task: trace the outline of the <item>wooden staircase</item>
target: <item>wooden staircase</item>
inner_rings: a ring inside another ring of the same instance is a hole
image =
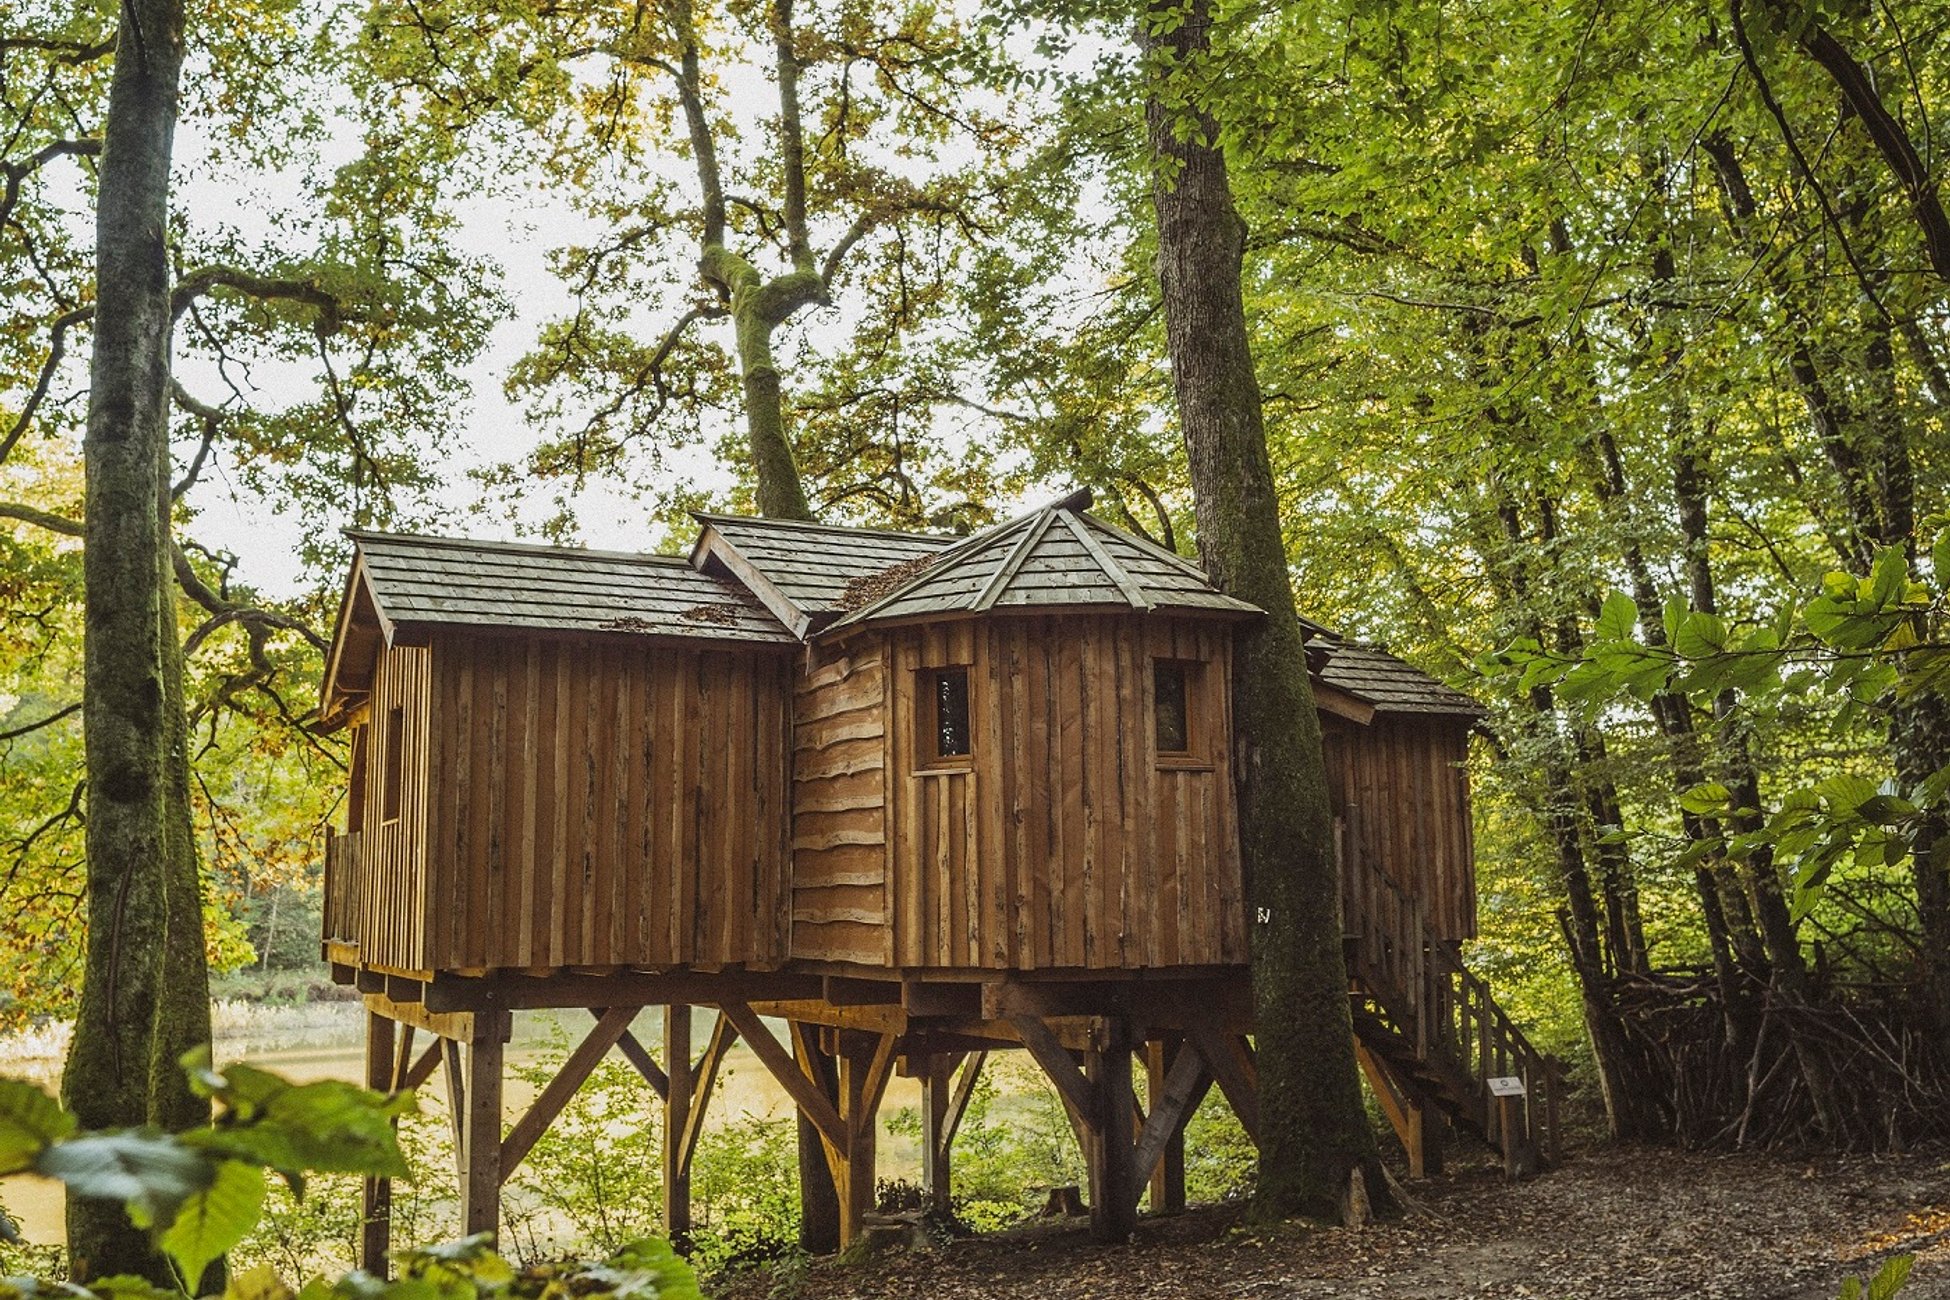
[[[1502,1151],[1512,1177],[1559,1160],[1559,1105],[1562,1083],[1559,1062],[1536,1049],[1496,1001],[1487,982],[1464,967],[1455,944],[1436,936],[1422,901],[1402,891],[1378,864],[1363,860],[1358,834],[1341,834],[1341,871],[1352,1015],[1362,1066],[1407,1151],[1413,1176],[1432,1171],[1440,1156],[1437,1119]],[[1492,1080],[1520,1080],[1522,1094],[1493,1095]],[[1358,818],[1359,808],[1348,808],[1348,821]]]

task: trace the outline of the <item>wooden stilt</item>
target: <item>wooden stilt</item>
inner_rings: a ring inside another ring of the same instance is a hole
[[[1174,1213],[1185,1208],[1184,1140],[1187,1123],[1211,1086],[1211,1077],[1197,1051],[1188,1044],[1153,1041],[1146,1048],[1150,1110],[1137,1141],[1136,1172],[1139,1179],[1149,1181],[1152,1213]],[[1176,1051],[1167,1057],[1167,1048],[1174,1046]]]
[[[930,1209],[944,1216],[952,1212],[952,1146],[988,1054],[982,1050],[965,1055],[943,1054],[932,1057],[923,1079],[923,1185],[927,1192]]]
[[[495,1033],[490,1025],[486,1034],[478,1024],[466,1054],[465,1109],[462,1122],[461,1224],[464,1234],[498,1234],[501,1186],[503,1053],[505,1033]]]
[[[683,1138],[689,1122],[692,1102],[691,1047],[692,1013],[689,1005],[675,1005],[664,1008],[664,1039],[667,1083],[665,1095],[663,1146],[664,1217],[666,1234],[676,1249],[688,1253],[692,1228],[689,1169]]]
[[[874,1210],[876,1190],[877,1118],[880,1102],[893,1070],[895,1035],[847,1031],[842,1033],[839,1057],[839,1091],[845,1134],[844,1146],[836,1150],[828,1145],[840,1213],[839,1234],[842,1250],[862,1236],[866,1217]]]
[[[841,1210],[825,1136],[802,1105],[797,1114],[798,1164],[801,1198],[800,1248],[811,1254],[829,1254],[841,1249]],[[837,1111],[838,1099],[837,1062],[819,1047],[816,1028],[794,1023],[791,1027],[796,1067]]]
[[[1089,1207],[1093,1237],[1106,1243],[1122,1243],[1135,1231],[1138,1190],[1133,1124],[1132,1049],[1129,1024],[1119,1017],[1109,1021],[1105,1046],[1085,1053],[1085,1075],[1093,1087],[1097,1123],[1086,1155],[1089,1171]]]
[[[380,1177],[364,1180],[359,1266],[375,1277],[388,1277],[390,1243],[391,1179]],[[396,1022],[369,1010],[366,1017],[365,1054],[365,1082],[367,1087],[380,1091],[390,1091],[396,1071],[394,1056]]]
[[[451,1142],[457,1178],[465,1182],[465,1125],[467,1089],[465,1067],[465,1046],[457,1040],[444,1038],[440,1042],[447,1093]]]

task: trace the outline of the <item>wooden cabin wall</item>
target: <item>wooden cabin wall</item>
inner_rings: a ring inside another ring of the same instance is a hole
[[[787,744],[792,667],[789,656],[613,639],[563,639],[472,634],[439,637],[434,644],[432,691],[429,962],[443,971],[682,964],[776,966],[786,955],[789,924]]]
[[[895,965],[906,967],[1100,969],[1238,963],[1247,959],[1243,897],[1228,751],[1230,634],[1223,623],[1154,616],[1004,616],[893,630],[889,637],[887,756],[889,905]],[[922,669],[968,666],[973,754],[964,763],[916,764],[916,682]],[[1193,758],[1160,759],[1153,745],[1152,658],[1193,660]]]
[[[870,633],[838,649],[814,647],[794,695],[792,954],[795,958],[886,965],[891,957],[891,938],[887,923],[886,772],[886,670],[883,639]]]
[[[1377,715],[1366,727],[1335,718],[1323,718],[1325,749],[1336,815],[1342,819],[1344,852],[1360,852],[1368,862],[1378,864],[1397,887],[1426,901],[1430,923],[1440,938],[1462,941],[1476,936],[1476,897],[1473,858],[1473,833],[1466,769],[1469,723],[1440,715]]]
[[[430,655],[425,647],[395,646],[380,653],[366,718],[362,830],[353,839],[352,855],[357,864],[360,960],[367,966],[402,972],[425,971],[425,876],[430,677]],[[400,709],[399,773],[389,773],[390,747],[385,734],[394,709]],[[398,817],[385,818],[388,780],[399,782]]]

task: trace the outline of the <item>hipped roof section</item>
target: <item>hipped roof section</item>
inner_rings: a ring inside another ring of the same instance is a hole
[[[1196,565],[1087,514],[1090,496],[1086,489],[918,561],[897,581],[860,593],[855,606],[832,624],[833,629],[989,613],[1012,613],[1097,608],[1134,612],[1160,611],[1242,617],[1259,616],[1257,607],[1219,592]]]
[[[1320,664],[1314,676],[1321,685],[1347,694],[1381,714],[1416,714],[1478,720],[1487,713],[1480,703],[1378,646],[1342,639],[1324,631],[1309,638],[1310,657]]]

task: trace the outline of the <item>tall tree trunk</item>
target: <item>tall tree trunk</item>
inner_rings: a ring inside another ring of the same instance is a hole
[[[161,513],[167,434],[171,316],[166,239],[171,153],[183,52],[184,15],[180,0],[124,0],[97,184],[97,307],[86,437],[84,724],[88,794],[87,853],[88,931],[82,993],[63,1081],[64,1100],[86,1129],[140,1125],[150,1120],[149,1087],[168,911],[169,695],[161,646],[166,524]],[[67,1207],[68,1245],[77,1280],[134,1273],[173,1286],[168,1266],[116,1202],[70,1198]]]
[[[1193,0],[1189,12],[1159,0],[1146,11],[1139,40],[1153,67],[1146,112],[1149,141],[1162,169],[1152,189],[1158,224],[1158,262],[1174,383],[1194,492],[1201,558],[1218,587],[1267,611],[1267,617],[1239,633],[1233,679],[1241,832],[1251,926],[1251,958],[1259,1064],[1260,1152],[1255,1217],[1342,1219],[1355,1178],[1363,1178],[1371,1206],[1393,1208],[1361,1097],[1354,1051],[1340,920],[1338,874],[1319,729],[1288,572],[1242,298],[1243,234],[1211,120],[1199,114],[1187,139],[1165,80],[1210,49],[1208,0]]]
[[[184,1131],[210,1122],[210,1102],[192,1091],[181,1058],[194,1048],[209,1045],[212,1037],[207,953],[203,917],[203,892],[192,815],[182,644],[176,618],[175,581],[168,544],[169,512],[166,471],[162,523],[165,537],[159,645],[164,690],[166,875],[165,892],[167,926],[162,951],[162,983],[157,1002],[150,1082],[150,1122],[168,1131]]]

